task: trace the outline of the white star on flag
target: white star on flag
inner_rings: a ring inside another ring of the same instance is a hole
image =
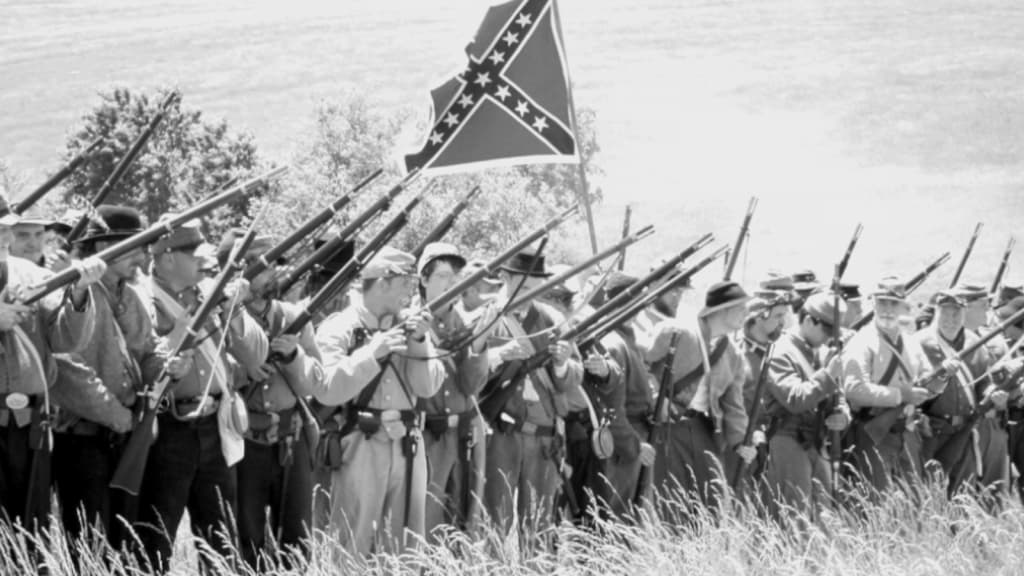
[[[541,132],[548,127],[547,124],[546,118],[538,116],[533,123],[533,127],[539,132]]]
[[[445,116],[444,123],[451,127],[458,124],[458,117],[451,113],[450,113]]]
[[[531,16],[526,13],[521,13],[517,19],[516,18],[516,23],[521,27],[525,27],[530,25],[532,21]]]
[[[487,84],[491,82],[489,77],[489,73],[483,72],[485,73],[479,73],[474,83],[479,85],[485,88]]]
[[[494,51],[489,58],[494,65],[498,65],[504,62],[505,57],[503,52],[498,51]]]
[[[436,145],[440,144],[443,140],[442,136],[436,131],[432,131],[431,135],[430,135],[429,139],[432,144]]]
[[[525,101],[520,100],[516,106],[515,110],[522,118],[525,114],[529,112],[529,107]]]
[[[508,32],[503,38],[502,40],[510,46],[518,42],[518,34],[513,34],[512,32]]]
[[[472,96],[466,93],[460,97],[459,101],[459,105],[464,108],[471,106],[473,104],[473,100]]]
[[[498,88],[495,94],[496,97],[503,101],[510,96],[510,92],[507,85],[502,85],[498,87]]]

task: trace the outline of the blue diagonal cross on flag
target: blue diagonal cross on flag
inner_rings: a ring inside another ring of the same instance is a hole
[[[532,163],[579,162],[570,100],[568,72],[554,0],[515,0],[490,7],[471,45],[467,46],[468,64],[465,70],[431,92],[434,116],[426,141],[419,151],[405,157],[407,171],[417,168],[433,173],[452,172],[485,167]]]

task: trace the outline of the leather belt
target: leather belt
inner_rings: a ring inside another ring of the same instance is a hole
[[[444,415],[436,414],[428,414],[425,418],[425,428],[432,433],[438,435],[442,434],[448,430],[458,428],[461,423],[471,420],[476,417],[476,410],[468,410],[460,413]]]
[[[503,410],[499,415],[498,424],[501,430],[506,433],[519,432],[528,435],[543,437],[553,437],[555,434],[555,426],[541,425],[517,419]]]
[[[173,402],[173,409],[169,411],[174,418],[182,421],[186,421],[204,417],[216,413],[220,404],[220,396],[207,396],[204,402],[202,397],[197,397],[181,399],[175,398]]]
[[[42,405],[42,394],[30,395],[18,393],[2,393],[0,397],[0,427],[7,427],[10,421],[14,420],[18,428],[23,428],[31,423],[33,410],[34,410]],[[28,403],[23,407],[13,408],[9,407],[8,399],[14,404],[16,399]]]
[[[965,424],[968,416],[960,415],[928,414],[929,417],[941,420],[953,427],[959,427]]]

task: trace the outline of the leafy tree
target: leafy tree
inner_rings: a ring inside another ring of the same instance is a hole
[[[252,135],[232,131],[224,120],[208,120],[200,111],[181,104],[179,100],[171,105],[165,117],[140,154],[106,199],[106,203],[120,203],[137,207],[151,222],[167,211],[179,211],[210,196],[235,179],[244,180],[263,169]],[[66,157],[70,158],[98,137],[103,137],[104,143],[91,160],[67,180],[64,199],[73,205],[89,200],[100,188],[138,136],[157,112],[169,91],[165,88],[151,93],[133,92],[125,87],[99,93],[100,101],[86,116],[68,138]],[[250,218],[250,203],[277,184],[269,183],[250,195],[216,211],[205,220],[208,233],[215,237],[225,228],[245,223]]]

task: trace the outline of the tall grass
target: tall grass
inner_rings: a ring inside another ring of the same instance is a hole
[[[423,542],[404,554],[381,553],[366,558],[353,556],[326,532],[317,532],[306,542],[312,551],[308,558],[291,549],[266,557],[262,572],[286,575],[393,574],[545,575],[596,574],[603,576],[649,574],[712,574],[849,575],[1024,574],[1024,510],[1015,502],[1003,501],[997,509],[977,494],[964,494],[948,501],[941,480],[935,479],[922,484],[904,485],[885,495],[852,494],[840,512],[827,507],[813,519],[795,510],[781,510],[772,520],[761,509],[734,498],[724,501],[717,514],[700,508],[677,489],[660,495],[657,511],[648,508],[625,520],[599,519],[591,528],[579,528],[567,522],[546,526],[538,522],[525,522],[526,528],[506,535],[490,520],[472,535],[449,529],[433,545]],[[0,527],[0,574],[34,574],[42,563],[50,575],[136,575],[150,572],[136,558],[113,551],[95,529],[72,541],[57,524],[37,535],[7,523]],[[221,574],[256,574],[236,557],[219,557],[197,538],[178,546],[171,570],[176,574],[197,573],[196,552]]]

